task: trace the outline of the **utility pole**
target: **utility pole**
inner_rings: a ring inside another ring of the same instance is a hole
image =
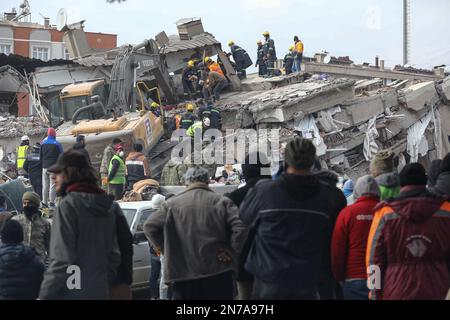
[[[411,36],[411,9],[410,0],[403,0],[403,55],[403,65],[405,65],[410,64],[410,60]]]

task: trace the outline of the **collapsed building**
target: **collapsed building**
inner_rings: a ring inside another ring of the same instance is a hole
[[[243,81],[242,87],[249,91],[229,94],[219,102],[219,107],[222,111],[224,128],[273,128],[280,129],[280,143],[286,142],[297,136],[313,139],[323,166],[354,179],[368,173],[369,162],[379,150],[390,149],[397,155],[396,160],[400,167],[407,163],[418,161],[427,167],[430,161],[436,158],[441,158],[450,151],[450,77],[435,81],[414,80],[413,74],[410,80],[401,80],[391,81],[388,85],[384,79],[357,80],[322,74],[322,75],[299,74],[262,80],[255,78]]]

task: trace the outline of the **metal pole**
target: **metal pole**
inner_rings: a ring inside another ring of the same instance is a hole
[[[410,63],[409,58],[410,33],[409,32],[410,25],[409,6],[409,0],[403,0],[403,65],[406,65]]]

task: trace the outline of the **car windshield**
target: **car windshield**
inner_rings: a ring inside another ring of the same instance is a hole
[[[122,211],[126,218],[128,224],[131,228],[131,225],[132,223],[137,210],[135,209],[123,209],[122,207]]]

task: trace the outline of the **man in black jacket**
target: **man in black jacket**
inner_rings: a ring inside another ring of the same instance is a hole
[[[326,247],[330,241],[332,232],[330,218],[332,214],[334,197],[332,188],[311,173],[315,158],[316,149],[310,140],[296,138],[287,145],[285,153],[285,171],[276,181],[261,181],[247,195],[240,209],[241,220],[254,231],[255,236],[244,268],[255,276],[254,290],[253,294],[255,299],[319,299],[319,284],[321,276],[321,264],[324,257]]]
[[[63,148],[61,144],[56,140],[56,130],[50,127],[47,132],[47,138],[42,141],[40,151],[40,158],[42,165],[43,170],[42,174],[43,180],[42,184],[43,186],[43,190],[42,201],[45,206],[54,206],[56,197],[56,193],[55,184],[48,169],[50,167],[56,163],[60,154],[63,152]]]
[[[86,145],[85,136],[83,135],[78,135],[76,138],[76,142],[73,147],[73,149],[83,154],[86,158],[89,164],[91,164],[91,162],[89,154],[87,150],[86,149]]]
[[[38,194],[42,200],[42,164],[40,160],[40,143],[36,143],[33,147],[32,151],[27,157],[24,163],[23,168],[28,174],[29,179],[34,191]]]
[[[225,196],[229,197],[239,208],[248,192],[262,179],[270,179],[270,170],[267,175],[262,171],[269,169],[270,165],[267,159],[266,155],[255,152],[248,155],[242,165],[242,169],[246,184],[242,187]],[[255,234],[250,230],[246,243],[245,243],[241,254],[239,258],[239,268],[237,278],[237,283],[239,298],[239,300],[248,300],[252,298],[253,276],[245,270],[244,265],[250,250]],[[255,163],[250,162],[256,159]]]

